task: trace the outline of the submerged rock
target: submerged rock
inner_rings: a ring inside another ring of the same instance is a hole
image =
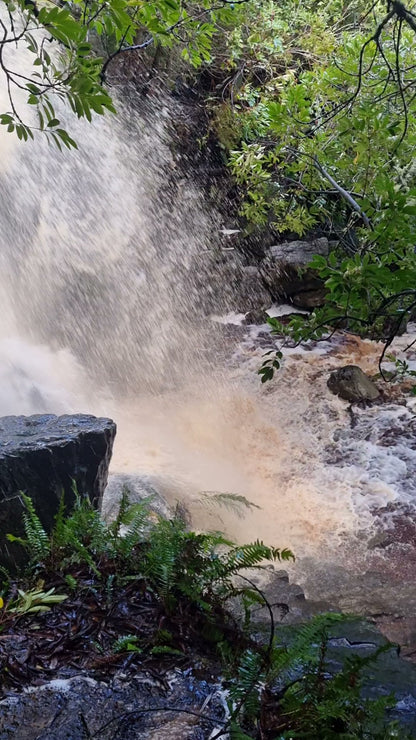
[[[380,393],[373,381],[362,371],[360,367],[352,365],[348,365],[332,372],[327,382],[327,385],[331,392],[343,399],[351,402],[368,401],[374,401],[379,397]]]
[[[22,515],[24,508],[21,497],[21,491],[30,497],[45,529],[50,531],[63,492],[66,505],[70,507],[75,498],[74,488],[82,495],[87,495],[96,507],[100,505],[106,483],[116,429],[115,423],[109,419],[80,414],[56,417],[55,415],[7,416],[0,419],[0,562],[7,567],[13,567],[22,560],[24,554],[19,546],[6,541],[6,533],[22,534]]]

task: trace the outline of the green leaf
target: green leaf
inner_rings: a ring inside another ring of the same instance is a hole
[[[184,656],[183,651],[177,649],[167,645],[157,645],[152,647],[150,651],[151,655],[165,655],[163,654],[169,655]]]

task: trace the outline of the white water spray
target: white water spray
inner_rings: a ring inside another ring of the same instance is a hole
[[[362,412],[361,432],[352,434],[344,402],[332,397],[326,387],[327,369],[351,361],[375,372],[377,350],[370,343],[332,344],[322,350],[291,355],[276,382],[261,388],[256,371],[261,361],[261,343],[255,333],[228,342],[222,324],[208,320],[211,314],[238,313],[238,279],[232,280],[235,256],[221,253],[221,218],[205,207],[202,194],[177,168],[170,149],[169,109],[160,103],[157,110],[129,111],[116,120],[99,120],[90,125],[71,122],[71,132],[79,142],[80,152],[55,152],[41,143],[22,145],[2,135],[0,289],[0,414],[89,412],[114,416],[119,428],[112,470],[154,476],[171,496],[193,501],[204,491],[239,493],[260,507],[241,520],[229,513],[216,513],[190,503],[196,526],[223,527],[239,541],[260,538],[276,545],[292,547],[299,559],[296,574],[312,596],[337,598],[336,588],[317,575],[317,563],[336,570],[341,591],[346,561],[358,578],[365,567],[366,544],[373,534],[375,509],[411,495],[405,479],[416,466],[413,456],[397,446],[393,451],[378,444],[378,428],[399,414],[395,406],[380,416],[378,409]]]

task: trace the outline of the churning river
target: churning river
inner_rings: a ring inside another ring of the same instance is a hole
[[[145,477],[171,501],[181,499],[189,506],[196,528],[222,528],[241,542],[259,538],[271,544],[292,548],[297,557],[290,576],[305,588],[306,595],[344,609],[374,615],[390,636],[407,644],[410,650],[416,647],[416,527],[413,514],[416,498],[416,419],[410,399],[405,407],[397,403],[389,389],[384,404],[348,413],[346,403],[331,395],[325,384],[330,370],[345,363],[359,364],[364,371],[376,372],[379,347],[341,334],[322,344],[286,352],[284,367],[273,382],[262,387],[256,374],[265,348],[271,346],[266,327],[232,326],[212,321],[212,315],[225,315],[235,308],[235,288],[230,289],[228,245],[220,215],[207,207],[198,186],[177,169],[169,145],[169,108],[159,101],[157,112],[126,110],[116,119],[98,120],[88,125],[70,121],[69,130],[79,144],[79,151],[59,153],[42,141],[27,145],[0,131],[0,179],[0,414],[62,413],[81,412],[111,416],[119,425],[111,472]],[[202,492],[239,493],[258,506],[241,516],[200,502]]]

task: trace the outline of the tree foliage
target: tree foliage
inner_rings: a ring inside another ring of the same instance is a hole
[[[416,18],[412,8],[398,3],[337,2],[267,3],[253,1],[240,9],[240,21],[227,39],[228,73],[219,98],[214,103],[213,126],[222,143],[231,171],[239,187],[243,201],[241,211],[247,230],[271,230],[276,235],[301,236],[315,233],[326,234],[336,245],[328,259],[316,257],[312,266],[325,282],[327,296],[324,307],[314,311],[309,321],[295,318],[284,331],[294,339],[317,338],[337,327],[384,340],[387,346],[416,308],[415,276],[416,176],[413,153],[416,142],[416,65],[415,44]],[[280,358],[268,357],[261,371],[263,380],[271,378]]]
[[[91,121],[93,114],[102,114],[106,111],[115,112],[110,95],[104,84],[111,61],[120,54],[144,49],[152,44],[170,47],[175,44],[179,47],[182,55],[191,65],[196,66],[208,60],[215,26],[230,16],[230,0],[221,0],[215,4],[202,0],[183,3],[179,0],[104,0],[74,0],[62,4],[48,1],[38,3],[34,0],[1,0],[0,5],[0,68],[7,93],[8,109],[0,114],[0,123],[23,140],[33,139],[35,130],[41,131],[58,146],[75,147],[76,143],[62,126],[54,108],[58,99],[68,104],[76,116]]]

